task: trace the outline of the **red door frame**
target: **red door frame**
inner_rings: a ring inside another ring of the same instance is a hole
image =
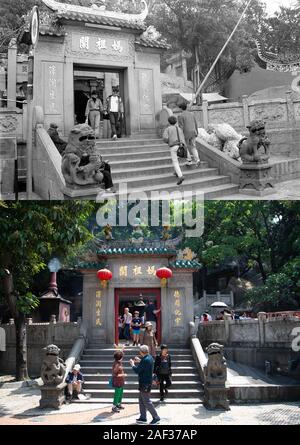
[[[121,289],[117,288],[119,289],[115,289],[115,343],[118,344],[119,338],[118,324],[119,308],[120,296],[133,295],[137,295],[137,300],[143,291],[150,294],[149,297],[146,294],[145,299],[151,298],[150,296],[156,299],[157,309],[161,308],[161,288],[131,288]],[[159,345],[161,342],[161,310],[157,315],[157,340]]]

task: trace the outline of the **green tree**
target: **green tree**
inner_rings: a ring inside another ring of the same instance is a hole
[[[154,23],[156,27],[172,46],[171,53],[175,50],[188,50],[194,55],[190,63],[194,64],[197,56],[200,65],[201,77],[203,79],[235,26],[245,6],[245,1],[235,0],[162,0],[155,3],[149,17],[149,24]],[[214,73],[210,82],[217,81],[221,85],[231,74],[236,69],[247,72],[253,65],[255,50],[254,37],[257,36],[259,27],[263,24],[266,17],[264,5],[259,0],[254,0],[240,26],[217,65]]]
[[[199,239],[186,240],[186,245],[195,251],[203,263],[208,266],[215,266],[226,260],[239,257],[245,259],[250,267],[257,266],[265,283],[269,274],[278,273],[289,261],[300,256],[300,202],[288,202],[272,201],[268,202],[260,201],[211,201],[205,203],[205,229],[203,237]]]
[[[87,227],[87,222],[94,207],[93,203],[72,201],[51,203],[30,201],[26,202],[6,203],[6,207],[0,209],[0,279],[1,285],[0,292],[7,303],[9,307],[11,315],[15,320],[16,336],[16,380],[23,380],[28,378],[27,363],[26,330],[25,317],[37,307],[38,300],[31,291],[33,281],[37,273],[46,268],[47,263],[52,256],[63,258],[67,255],[68,251],[76,246],[80,247],[84,242],[90,238],[91,234]]]

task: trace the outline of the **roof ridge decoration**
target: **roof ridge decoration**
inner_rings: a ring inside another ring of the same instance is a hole
[[[44,4],[53,11],[57,13],[78,13],[87,14],[95,16],[128,21],[139,22],[143,22],[147,17],[149,12],[148,3],[144,0],[140,0],[141,4],[144,5],[144,9],[141,13],[137,14],[132,14],[113,11],[104,9],[106,7],[97,7],[96,2],[89,7],[86,7],[64,3],[59,2],[55,0],[43,0]]]
[[[257,52],[260,59],[267,64],[267,69],[269,70],[285,72],[290,71],[290,72],[294,71],[298,71],[300,68],[300,53],[298,58],[293,54],[287,55],[289,56],[283,54],[277,53],[268,52],[265,48],[264,44],[261,39],[256,38],[255,41],[257,48]]]

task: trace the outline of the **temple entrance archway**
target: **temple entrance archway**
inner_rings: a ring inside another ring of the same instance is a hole
[[[142,299],[145,304],[152,300],[157,310],[161,308],[161,289],[157,288],[149,289],[138,288],[132,289],[125,288],[127,289],[115,289],[115,343],[118,344],[120,339],[122,341],[123,339],[119,338],[118,319],[120,315],[123,315],[125,307],[129,307],[131,313],[138,310],[141,317],[143,317],[145,310],[145,306],[140,306],[138,302]],[[161,343],[161,333],[162,329],[161,318],[161,311],[157,315],[157,328],[156,337],[159,344]]]
[[[98,95],[102,102],[105,109],[107,98],[112,94],[112,90],[114,87],[118,87],[120,96],[124,105],[124,122],[122,122],[122,135],[127,135],[127,128],[130,128],[128,88],[125,87],[125,79],[127,79],[126,73],[126,69],[111,68],[108,66],[99,66],[80,64],[75,64],[73,68],[74,77],[74,124],[79,124],[84,123],[86,119],[85,112],[87,102],[90,97],[92,91],[97,91]],[[109,138],[110,135],[106,129],[104,117],[101,113],[101,138]]]

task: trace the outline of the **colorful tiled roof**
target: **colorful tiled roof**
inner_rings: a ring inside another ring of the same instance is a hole
[[[174,269],[201,269],[202,267],[202,266],[199,262],[192,260],[193,261],[185,260],[178,260],[174,262],[172,262],[170,263],[170,267]]]
[[[129,247],[126,248],[113,248],[100,250],[96,253],[101,256],[122,255],[151,255],[176,256],[177,254],[176,249],[161,248]]]
[[[93,270],[99,270],[106,266],[104,263],[79,263],[76,267],[76,269]]]

